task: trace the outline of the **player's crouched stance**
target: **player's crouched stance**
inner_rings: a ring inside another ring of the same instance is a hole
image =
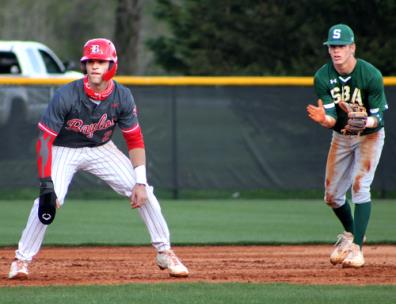
[[[344,267],[361,267],[365,264],[362,248],[371,212],[371,197],[370,188],[383,149],[385,135],[383,117],[383,113],[387,108],[382,76],[379,70],[364,60],[355,58],[355,52],[356,48],[353,30],[344,24],[339,24],[329,28],[328,39],[324,44],[328,46],[328,51],[332,61],[321,67],[316,73],[314,79],[314,87],[319,99],[318,106],[310,105],[306,108],[311,119],[325,127],[333,129],[332,139],[326,165],[325,192],[325,201],[332,209],[346,231],[339,235],[333,251],[330,257],[330,262],[334,265],[340,264]],[[355,205],[353,217],[349,203],[346,198],[346,193],[351,187],[352,201]]]
[[[156,263],[162,269],[168,269],[170,276],[185,277],[190,273],[171,249],[169,231],[158,201],[153,192],[153,188],[147,184],[146,175],[144,139],[138,121],[136,107],[130,91],[112,79],[116,72],[118,62],[115,48],[112,42],[106,39],[91,39],[84,45],[81,67],[85,75],[83,79],[77,80],[60,88],[53,97],[38,125],[40,133],[36,146],[38,170],[40,181],[40,195],[35,201],[18,245],[15,259],[12,263],[9,274],[9,279],[27,279],[29,274],[28,266],[41,247],[47,227],[54,219],[58,208],[63,205],[69,185],[75,173],[80,170],[86,171],[99,177],[118,193],[129,198],[132,207],[137,209],[149,232],[152,244],[157,251]],[[129,150],[129,158],[116,147],[111,139],[116,123],[120,128]]]

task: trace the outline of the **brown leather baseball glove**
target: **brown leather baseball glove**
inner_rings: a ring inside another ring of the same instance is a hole
[[[365,107],[355,104],[347,103],[343,101],[342,100],[339,104],[339,105],[343,111],[344,110],[348,115],[348,121],[346,126],[341,130],[342,134],[347,135],[360,135],[360,134],[366,127],[366,123],[368,115],[366,110]]]

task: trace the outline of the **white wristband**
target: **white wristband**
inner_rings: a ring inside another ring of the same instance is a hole
[[[146,172],[146,168],[145,165],[141,165],[134,168],[134,169],[136,177],[136,183],[139,184],[147,184]]]

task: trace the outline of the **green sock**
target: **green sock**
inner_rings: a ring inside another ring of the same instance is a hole
[[[371,202],[366,202],[368,203],[356,204],[355,203],[354,220],[354,243],[360,245],[358,246],[362,247],[364,236],[365,235],[369,220],[371,212]]]
[[[347,200],[346,200],[344,205],[338,208],[333,208],[333,210],[336,215],[342,224],[345,230],[346,231],[351,233],[354,234],[354,218],[353,220],[351,209],[349,204]]]

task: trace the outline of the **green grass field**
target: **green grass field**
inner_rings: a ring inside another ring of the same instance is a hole
[[[321,200],[251,200],[236,199],[232,200],[162,200],[162,207],[171,231],[172,243],[177,245],[198,244],[287,244],[310,243],[333,243],[336,235],[343,230],[331,211]],[[216,284],[198,283],[184,284],[180,283],[172,284],[137,284],[114,286],[58,287],[34,287],[0,288],[0,304],[7,303],[140,303],[333,303],[396,303],[396,286],[306,286],[286,284]],[[136,245],[149,244],[148,234],[136,211],[131,209],[126,200],[109,200],[95,201],[69,200],[58,212],[56,220],[51,226],[46,235],[45,245]],[[16,246],[21,232],[25,225],[32,201],[0,201],[0,246]],[[376,200],[373,209],[372,216],[367,233],[368,243],[396,243],[396,222],[394,218],[396,211],[396,202],[389,200]]]
[[[394,304],[396,300],[395,286],[365,286],[361,287],[339,286],[311,286],[280,284],[238,284],[234,283],[220,284],[195,283],[191,284],[175,284],[163,283],[161,284],[140,284],[112,286],[64,287],[34,287],[0,288],[0,303],[5,304],[25,303],[30,304],[41,304],[46,303],[57,304],[82,303],[86,304],[113,303],[121,304],[132,303],[142,303],[149,304],[153,303],[176,304],[188,303],[201,304],[257,304],[269,303],[296,304],[332,304],[336,303],[365,304],[379,303],[384,304]]]
[[[168,200],[162,201],[162,208],[171,230],[172,243],[177,245],[200,244],[287,244],[310,243],[334,243],[336,235],[343,230],[332,212],[321,200],[236,200],[182,200],[176,201]],[[56,219],[46,234],[45,245],[80,245],[84,244],[103,245],[149,245],[148,233],[136,210],[131,209],[127,200],[111,200],[93,201],[69,200],[57,213]],[[16,245],[22,230],[25,226],[32,202],[26,201],[0,201],[0,246]],[[396,202],[389,200],[377,200],[373,208],[367,235],[368,243],[396,243],[396,222],[394,218],[396,211]]]

